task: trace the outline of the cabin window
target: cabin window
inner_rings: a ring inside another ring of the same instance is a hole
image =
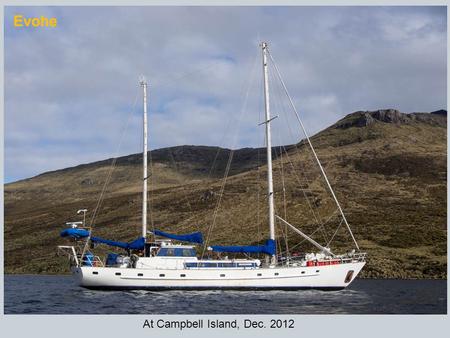
[[[138,276],[141,277],[144,275],[142,273],[138,273]]]
[[[120,276],[122,274],[120,272],[116,272],[115,274],[116,276]]]
[[[305,271],[302,271],[301,274],[305,274]]]
[[[160,274],[159,277],[165,277],[165,274]]]
[[[320,271],[321,270],[316,270],[316,273],[319,273]]]
[[[182,257],[195,257],[196,253],[195,249],[191,248],[161,248],[156,256]]]
[[[220,274],[220,277],[225,277],[225,274]]]
[[[93,271],[92,274],[97,275],[98,275],[98,272],[97,271]]]
[[[182,256],[187,257],[195,257],[196,255],[195,250],[193,249],[182,249]]]
[[[262,274],[260,273],[258,273],[257,276],[262,276]]]
[[[171,248],[161,248],[158,253],[157,256],[175,256],[175,249]]]
[[[232,267],[236,267],[236,263],[218,263],[218,266],[221,267],[226,267],[224,268]]]
[[[186,275],[184,274],[180,274],[180,277],[186,277]]]

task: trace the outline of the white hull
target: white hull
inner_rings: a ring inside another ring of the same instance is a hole
[[[323,289],[342,289],[348,286],[358,274],[366,262],[352,262],[343,264],[305,267],[285,267],[242,269],[150,269],[103,267],[74,267],[72,271],[76,277],[79,285],[83,287],[95,289],[213,289],[217,288],[232,289],[304,289],[308,288]],[[352,277],[348,278],[349,271],[353,271]]]

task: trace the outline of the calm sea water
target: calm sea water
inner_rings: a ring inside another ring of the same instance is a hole
[[[447,281],[433,280],[355,280],[349,288],[339,291],[320,291],[316,290],[286,291],[168,291],[161,292],[143,291],[95,291],[84,289],[75,285],[71,276],[7,275],[5,281],[4,314],[20,314],[24,313],[45,314],[227,314],[347,314],[447,314]]]

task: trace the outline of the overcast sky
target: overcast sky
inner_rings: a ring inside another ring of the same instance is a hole
[[[313,134],[353,111],[395,108],[404,112],[429,111],[446,108],[446,7],[128,7],[10,7],[5,9],[5,182],[11,182],[47,171],[141,151],[141,90],[138,85],[138,76],[143,73],[149,81],[149,144],[152,149],[185,144],[216,145],[227,147],[261,146],[263,142],[262,127],[258,127],[262,114],[260,40],[269,41],[271,52],[284,78],[307,129]],[[303,137],[294,123],[279,85],[271,75],[273,114],[281,117],[273,122],[274,143],[292,143]],[[18,13],[30,16],[57,17],[58,28],[17,29],[12,26],[13,15]]]

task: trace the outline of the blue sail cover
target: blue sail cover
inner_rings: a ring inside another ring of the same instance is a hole
[[[128,243],[126,242],[122,242],[109,240],[97,237],[91,237],[91,241],[95,243],[100,243],[105,244],[110,246],[119,247],[125,249],[143,250],[145,245],[145,239],[142,237]]]
[[[164,237],[181,241],[203,244],[203,240],[202,233],[200,232],[196,232],[191,234],[179,235],[172,234],[163,232],[163,231],[158,230],[154,230],[153,233],[155,235]]]
[[[68,228],[61,231],[60,236],[63,237],[72,237],[76,239],[84,238],[89,236],[89,231],[84,229],[72,228]]]
[[[276,245],[274,240],[270,239],[268,239],[265,244],[266,245],[260,246],[211,246],[212,250],[216,252],[227,252],[248,253],[264,253],[270,255],[275,255],[276,251]]]

